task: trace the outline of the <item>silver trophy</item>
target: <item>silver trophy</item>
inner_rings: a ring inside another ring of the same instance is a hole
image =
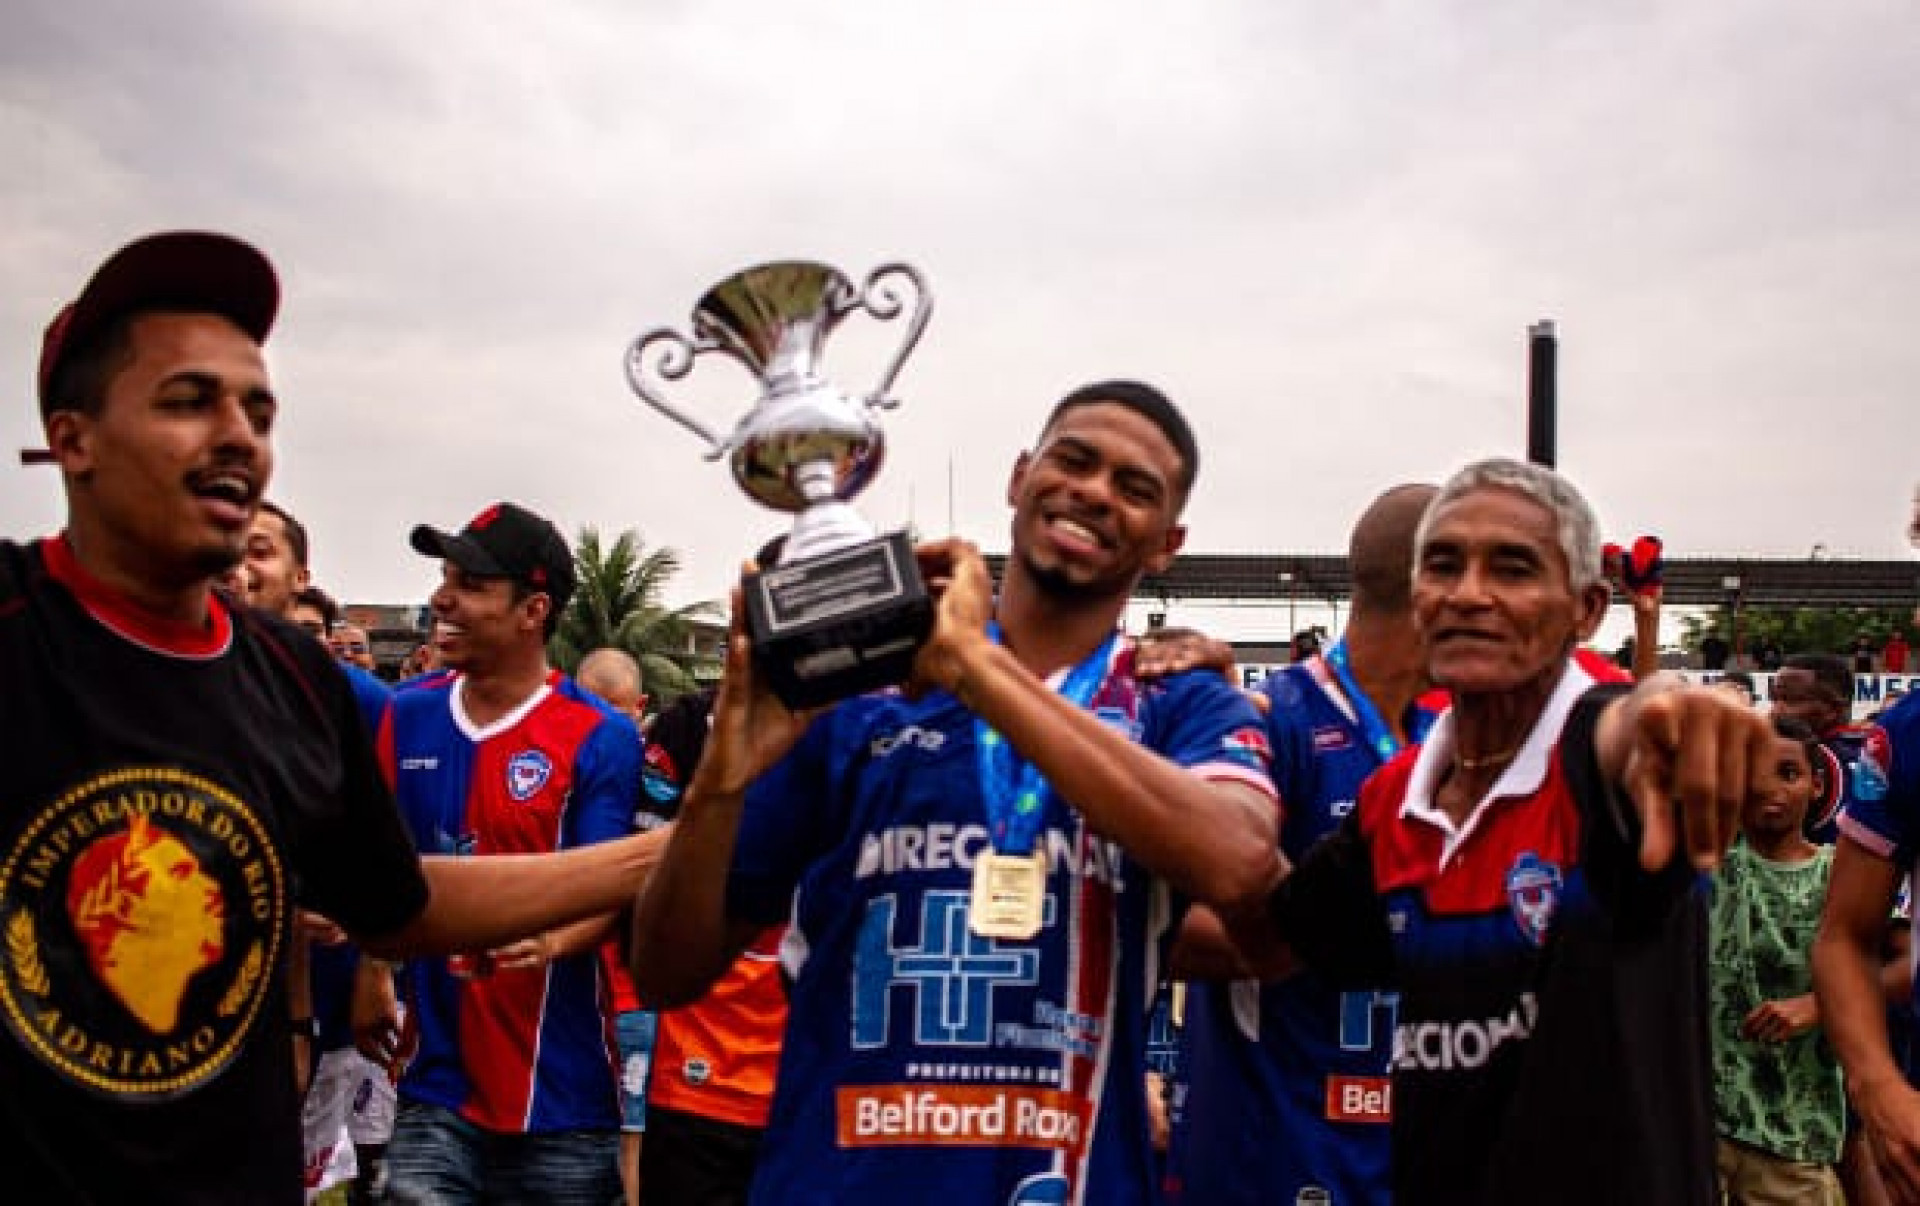
[[[810,706],[903,680],[932,623],[932,609],[906,532],[880,535],[848,502],[874,479],[886,447],[877,414],[899,405],[890,388],[930,318],[931,295],[918,271],[902,263],[879,266],[859,288],[832,266],[784,260],[744,270],[711,287],[693,308],[693,339],[667,327],[648,331],[631,342],[624,361],[629,384],[641,400],[706,441],[708,459],[728,458],[740,487],[765,506],[797,514],[777,564],[743,579],[748,626],[759,671],[790,706]],[[902,314],[905,304],[888,282],[901,277],[913,285],[914,307],[902,342],[871,394],[851,397],[820,374],[825,340],[845,316],[861,310],[884,322]],[[760,397],[725,438],[666,399],[648,376],[649,353],[661,349],[652,369],[663,382],[683,379],[703,352],[723,352],[742,364],[760,380]]]

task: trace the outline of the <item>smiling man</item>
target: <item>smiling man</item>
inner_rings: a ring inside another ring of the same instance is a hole
[[[549,852],[609,841],[632,832],[643,747],[634,721],[548,666],[545,647],[575,589],[574,556],[551,522],[511,502],[485,508],[455,535],[422,524],[410,536],[414,551],[441,560],[441,583],[430,598],[437,646],[448,673],[396,691],[378,742],[381,759],[418,848],[461,858]],[[400,1201],[607,1203],[619,1196],[617,1063],[603,1006],[609,988],[596,950],[609,928],[605,917],[495,949],[409,962],[403,976],[420,1043],[399,1084],[401,1107],[389,1153],[390,1190]]]
[[[280,300],[276,272],[255,248],[224,235],[183,232],[144,237],[110,256],[45,330],[37,382],[42,428],[67,501],[64,531],[29,545],[0,540],[0,750],[10,768],[0,802],[0,1163],[34,1201],[294,1205],[302,1200],[300,1134],[285,974],[295,902],[333,917],[370,949],[387,954],[493,945],[618,906],[653,859],[654,838],[528,860],[420,860],[403,831],[344,678],[324,648],[281,619],[222,600],[212,583],[235,569],[274,466],[272,431],[279,407],[261,352]]]
[[[1144,684],[1116,627],[1141,575],[1168,567],[1185,537],[1178,519],[1194,481],[1198,451],[1183,417],[1159,392],[1134,382],[1104,382],[1062,400],[1011,474],[1012,552],[997,601],[978,552],[958,542],[921,551],[930,585],[940,596],[934,632],[917,660],[915,694],[879,693],[840,703],[794,746],[804,725],[755,684],[743,637],[736,629],[708,744],[683,802],[665,861],[637,910],[634,974],[643,996],[668,1006],[695,998],[762,927],[791,918],[782,956],[792,980],[786,1046],[751,1201],[762,1204],[893,1204],[936,1186],[951,1203],[1133,1206],[1153,1200],[1142,1072],[1148,1007],[1183,900],[1200,898],[1231,914],[1256,907],[1277,873],[1276,815],[1257,712],[1216,673],[1198,671]]]
[[[1497,458],[1461,469],[1427,507],[1416,534],[1411,603],[1434,681],[1453,701],[1421,743],[1399,753],[1364,783],[1355,810],[1300,861],[1273,899],[1273,920],[1307,967],[1340,989],[1398,993],[1392,1076],[1393,1197],[1397,1203],[1708,1203],[1714,1200],[1712,1108],[1705,1023],[1705,917],[1695,867],[1714,862],[1733,836],[1739,807],[1769,781],[1773,736],[1765,722],[1726,693],[1655,678],[1633,690],[1596,685],[1571,656],[1599,623],[1608,602],[1596,516],[1575,488],[1552,469]]]

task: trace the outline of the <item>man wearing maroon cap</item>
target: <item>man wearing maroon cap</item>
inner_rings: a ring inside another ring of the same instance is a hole
[[[296,906],[332,916],[369,950],[383,954],[486,948],[621,905],[653,859],[654,837],[533,859],[420,859],[408,842],[341,673],[322,647],[276,617],[224,603],[210,583],[237,565],[273,468],[272,429],[278,406],[260,351],[279,303],[275,271],[253,247],[223,235],[172,232],[141,239],[111,256],[47,329],[37,382],[44,434],[68,501],[64,531],[31,544],[0,540],[0,757],[9,768],[0,801],[0,1166],[39,1201],[299,1203],[301,1151],[283,975]]]

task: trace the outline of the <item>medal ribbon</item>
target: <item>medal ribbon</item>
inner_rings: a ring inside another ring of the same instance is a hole
[[[1352,675],[1349,659],[1343,637],[1323,654],[1323,660],[1352,705],[1363,739],[1383,766],[1398,753],[1402,745],[1370,699],[1361,689]],[[1432,717],[1419,713],[1409,725],[1409,736],[1416,742],[1420,741],[1430,727]]]
[[[1032,853],[1044,814],[1043,802],[1050,789],[1037,767],[1019,756],[1007,740],[977,715],[974,720],[979,784],[987,816],[990,839],[996,854],[1026,855]],[[1105,678],[1119,635],[1117,629],[1085,660],[1071,668],[1058,688],[1061,695],[1076,707],[1085,709]],[[989,625],[988,636],[1000,644],[1003,634],[996,623]]]

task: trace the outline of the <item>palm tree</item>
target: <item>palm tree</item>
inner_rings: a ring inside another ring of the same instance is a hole
[[[623,648],[640,662],[648,694],[662,702],[697,686],[703,670],[709,678],[717,669],[710,658],[695,651],[694,636],[698,622],[722,622],[725,613],[715,601],[703,601],[670,610],[661,601],[667,582],[682,567],[676,550],[664,546],[648,551],[635,530],[623,531],[610,547],[603,548],[598,530],[588,525],[581,530],[575,552],[577,589],[548,647],[551,661],[571,674],[587,652],[603,647]]]

